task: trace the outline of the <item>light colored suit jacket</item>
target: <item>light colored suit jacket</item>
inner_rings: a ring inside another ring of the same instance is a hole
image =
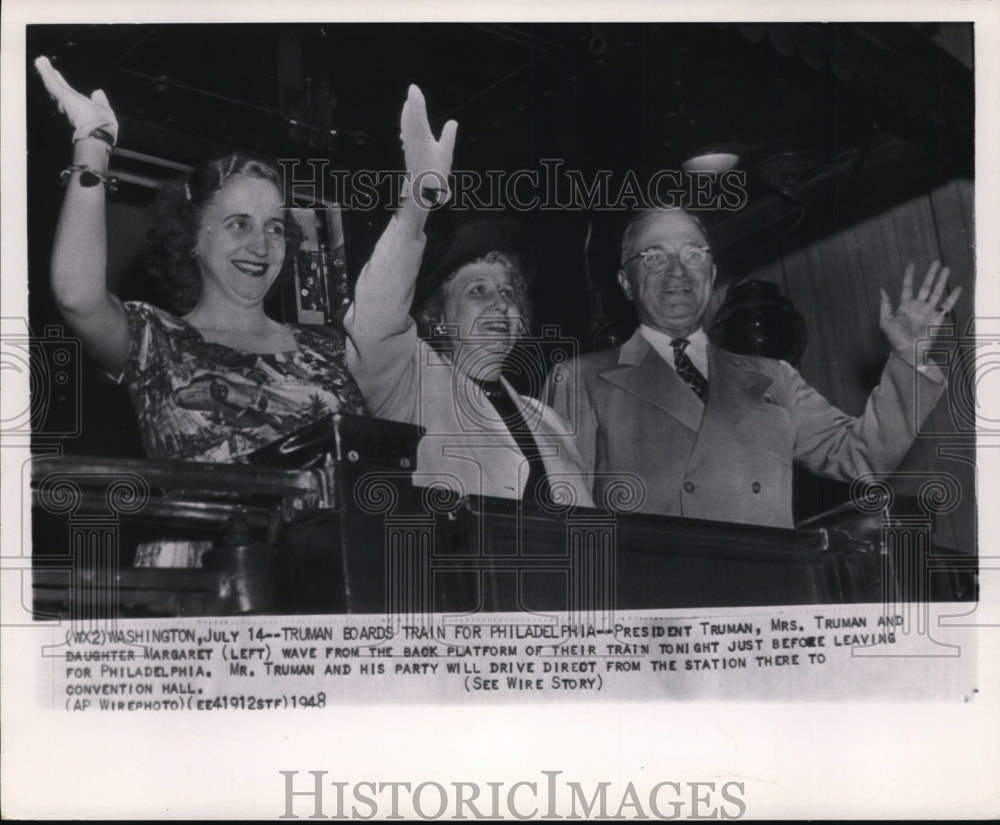
[[[607,492],[608,475],[629,470],[642,480],[644,499],[640,512],[792,528],[792,466],[794,461],[821,475],[848,481],[867,472],[888,471],[896,466],[913,442],[918,427],[944,388],[941,375],[924,375],[895,354],[889,357],[879,386],[872,392],[863,415],[854,419],[833,406],[783,361],[734,354],[709,346],[709,395],[704,405],[638,331],[620,348],[590,354],[558,366],[549,377],[546,398],[571,427],[585,465],[595,473],[594,498],[598,505],[615,506]],[[915,381],[925,384],[917,393]]]
[[[419,445],[414,483],[420,486],[443,485],[462,494],[520,498],[528,478],[528,464],[503,420],[478,386],[454,368],[450,360],[418,338],[416,326],[408,314],[425,240],[404,237],[393,219],[355,285],[355,299],[345,315],[348,364],[374,416],[422,426],[426,432]],[[538,445],[556,502],[591,506],[590,483],[574,441],[557,414],[540,401],[519,395],[505,380],[501,382],[520,409]]]

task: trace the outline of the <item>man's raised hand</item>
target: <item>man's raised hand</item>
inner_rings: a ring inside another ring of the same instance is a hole
[[[911,262],[906,266],[899,305],[893,309],[888,293],[880,288],[880,327],[895,350],[909,351],[917,341],[929,337],[930,327],[943,325],[946,314],[954,307],[961,292],[961,286],[954,289],[943,299],[950,271],[947,267],[941,268],[939,261],[933,261],[917,293],[913,295],[913,288],[915,265]]]

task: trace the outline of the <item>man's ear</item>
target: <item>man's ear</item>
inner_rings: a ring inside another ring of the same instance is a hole
[[[710,283],[714,286],[716,280],[717,272],[717,267],[714,262],[712,265],[712,273]]]
[[[624,269],[620,269],[617,276],[618,282],[621,288],[629,300],[633,300],[632,288],[627,275]]]

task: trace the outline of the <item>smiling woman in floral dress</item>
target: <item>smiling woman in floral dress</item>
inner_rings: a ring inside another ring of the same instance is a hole
[[[72,89],[44,57],[35,62],[47,89],[74,126],[74,163],[63,172],[66,194],[56,234],[51,271],[52,291],[64,319],[100,368],[127,387],[137,412],[144,449],[150,458],[239,462],[249,453],[322,416],[338,412],[364,414],[364,401],[348,370],[343,335],[336,330],[280,323],[265,315],[264,300],[298,239],[297,225],[282,205],[285,192],[279,169],[269,162],[237,153],[206,162],[184,179],[163,185],[153,205],[150,235],[150,271],[166,290],[179,315],[144,302],[123,302],[107,290],[105,205],[109,154],[117,134],[117,123],[106,97],[99,90],[88,98]]]

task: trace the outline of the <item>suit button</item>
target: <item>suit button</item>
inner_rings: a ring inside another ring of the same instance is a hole
[[[761,485],[759,482],[755,481],[752,485],[752,490],[754,494],[758,494],[759,493],[761,489]]]
[[[691,493],[695,491],[695,486],[692,482],[688,481],[684,483],[683,487],[686,492]]]

